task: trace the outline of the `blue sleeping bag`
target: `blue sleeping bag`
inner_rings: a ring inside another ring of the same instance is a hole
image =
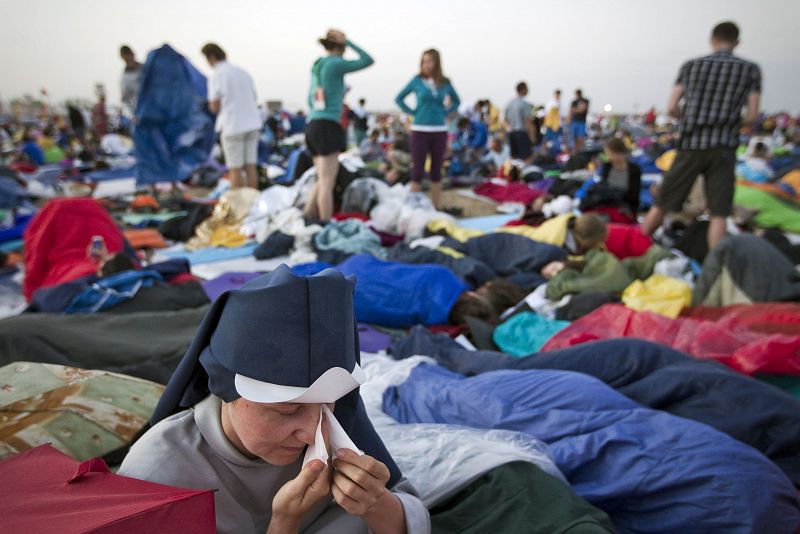
[[[573,371],[593,376],[639,404],[703,423],[759,450],[781,468],[795,485],[800,487],[800,402],[779,389],[736,372],[714,361],[697,360],[666,346],[634,338],[603,340],[519,358],[487,350],[469,351],[446,335],[435,334],[421,327],[415,327],[408,336],[394,342],[391,349],[394,358],[400,359],[418,355],[430,356],[447,369],[468,376],[503,369],[525,370],[538,369]]]
[[[619,532],[676,533],[793,533],[800,525],[800,513],[795,489],[783,473],[759,452],[703,424],[640,406],[591,376],[567,371],[495,371],[467,378],[438,366],[423,364],[414,369],[404,383],[387,389],[384,395],[383,411],[402,423],[439,423],[520,431],[548,443],[558,466],[579,496],[609,513]]]
[[[437,265],[412,265],[382,261],[370,255],[361,254],[352,256],[334,268],[348,276],[355,276],[355,312],[358,321],[396,328],[405,328],[417,324],[434,325],[447,323],[450,311],[458,297],[469,288],[447,268]],[[293,273],[309,276],[323,269],[326,264],[312,264],[312,268],[302,265],[292,268]]]
[[[208,158],[214,143],[214,121],[206,109],[207,94],[205,77],[181,55],[165,43],[161,48],[151,51],[142,69],[140,90],[136,112],[137,123],[133,133],[134,147],[138,170],[137,183],[141,185],[167,181],[180,181],[189,177],[196,167],[204,163]]]

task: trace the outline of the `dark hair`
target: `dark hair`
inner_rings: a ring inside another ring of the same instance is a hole
[[[521,93],[526,90],[527,93],[528,88],[527,84],[524,82],[520,82],[516,85],[516,89],[517,93]]]
[[[562,92],[560,88],[557,89],[556,88],[554,92],[558,94],[562,94],[560,93]]]
[[[226,60],[226,54],[222,48],[218,45],[214,43],[207,43],[202,47],[201,52],[207,59],[213,57],[215,60],[220,61]]]
[[[755,155],[764,154],[768,154],[769,152],[767,146],[762,142],[758,142],[754,145],[753,150],[753,154]]]
[[[132,259],[127,254],[119,252],[115,254],[104,263],[101,269],[101,273],[103,276],[107,276],[118,273],[137,269]]]
[[[363,98],[360,98],[358,102],[359,102],[359,104],[363,106],[366,102],[367,101]]]
[[[339,43],[329,40],[325,38],[321,38],[317,40],[324,48],[327,51],[338,51],[340,50],[344,52],[345,46]]]
[[[524,290],[515,284],[505,279],[495,279],[486,283],[487,298],[492,308],[495,315],[499,316],[506,310],[516,305],[520,302],[527,296],[528,292]]]
[[[458,298],[451,309],[449,316],[449,323],[455,325],[464,324],[467,315],[490,323],[494,318],[491,307],[488,301],[473,293],[469,292],[464,292]]]
[[[734,22],[726,21],[715,26],[712,32],[712,38],[719,41],[733,44],[737,42],[739,38],[739,28]]]
[[[621,139],[615,137],[610,139],[606,142],[605,147],[611,152],[617,154],[627,154],[628,150],[625,144]]]
[[[433,58],[435,66],[432,78],[433,77],[436,85],[439,86],[449,83],[449,79],[444,76],[441,61],[441,56],[438,50],[433,48],[424,51],[420,60],[420,76],[423,76],[422,69],[422,62],[424,59],[425,55],[429,55]]]
[[[134,55],[134,53],[130,46],[126,45],[122,45],[120,48],[120,55]]]
[[[575,90],[575,94],[579,96],[582,96],[582,90],[579,88]]]

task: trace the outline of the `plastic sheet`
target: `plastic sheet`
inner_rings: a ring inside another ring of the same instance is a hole
[[[381,410],[383,393],[388,386],[402,383],[413,368],[422,363],[432,363],[431,358],[417,357],[396,361],[386,356],[362,353],[362,366],[369,380],[361,386],[360,391],[371,421],[403,473],[419,492],[422,500],[428,508],[442,501],[485,473],[500,465],[516,461],[525,461],[536,465],[550,475],[566,483],[565,479],[553,462],[550,451],[544,443],[522,433],[504,430],[483,430],[454,425],[434,424],[399,424]]]

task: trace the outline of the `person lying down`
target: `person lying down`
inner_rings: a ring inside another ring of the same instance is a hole
[[[404,478],[368,418],[358,390],[365,377],[361,367],[353,304],[354,281],[329,268],[314,276],[296,276],[284,265],[221,297],[210,308],[191,345],[169,383],[152,417],[152,426],[131,449],[118,472],[123,475],[179,487],[215,490],[216,525],[219,533],[367,532],[382,533],[430,533],[430,517],[412,485]]]

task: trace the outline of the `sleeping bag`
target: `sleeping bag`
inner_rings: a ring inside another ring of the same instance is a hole
[[[565,371],[495,371],[468,378],[434,365],[422,364],[414,368],[404,383],[388,388],[384,396],[384,411],[402,423],[442,423],[520,431],[547,442],[557,464],[578,495],[608,513],[620,532],[655,533],[794,533],[800,526],[800,506],[795,488],[782,472],[758,451],[705,425],[640,406],[591,376]]]
[[[780,251],[767,241],[750,233],[733,236],[726,236],[709,253],[704,260],[702,271],[696,282],[693,298],[694,305],[719,306],[757,302],[767,302],[800,300],[800,274],[795,267]]]
[[[543,352],[603,339],[633,337],[649,340],[669,346],[698,358],[716,360],[742,373],[751,374],[758,372],[800,375],[800,335],[767,334],[750,330],[739,322],[735,316],[725,317],[717,321],[705,321],[682,317],[672,319],[650,312],[638,312],[619,305],[606,305],[575,321],[552,337],[543,347]]]
[[[101,236],[104,240],[108,252],[112,255],[124,249],[124,237],[106,210],[95,199],[85,198],[67,198],[50,201],[32,220],[24,234],[25,248],[25,268],[24,293],[26,300],[31,301],[34,290],[63,283],[97,272],[98,263],[86,255],[93,236]]]
[[[714,362],[699,361],[666,346],[637,339],[618,339],[598,341],[564,349],[517,358],[491,351],[469,351],[445,335],[436,334],[417,326],[408,335],[392,344],[392,356],[405,359],[416,354],[430,356],[449,370],[468,376],[503,369],[525,370],[548,369],[580,372],[597,378],[637,403],[709,425],[759,450],[779,466],[796,486],[800,487],[800,401],[767,384],[746,377]]]
[[[451,309],[459,296],[469,288],[447,268],[436,265],[410,265],[382,261],[370,255],[361,254],[352,256],[334,268],[347,276],[355,276],[355,312],[358,321],[394,328],[405,328],[417,324],[434,325],[447,323]],[[325,265],[316,266],[310,270],[300,265],[291,269],[297,274],[310,275],[323,269]]]

